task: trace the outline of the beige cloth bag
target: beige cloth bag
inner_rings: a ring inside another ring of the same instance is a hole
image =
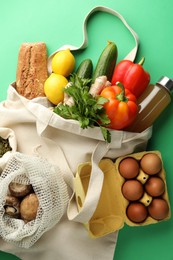
[[[0,250],[14,254],[23,260],[38,259],[46,260],[49,259],[69,259],[80,260],[96,259],[100,260],[108,259],[112,259],[113,257],[117,239],[117,233],[113,233],[105,237],[95,240],[89,238],[88,234],[83,224],[68,220],[66,212],[59,223],[50,230],[43,234],[41,238],[29,249],[22,248],[6,242],[0,237]],[[18,95],[14,88],[11,85],[8,90],[8,99],[0,104],[0,118],[2,126],[11,127],[15,133],[19,152],[29,155],[38,155],[43,157],[51,163],[53,162],[59,167],[62,162],[57,151],[57,147],[53,142],[39,136],[38,133],[38,128],[35,116],[27,109],[26,104],[30,107],[39,108],[44,110],[44,112],[50,110],[45,106],[49,105],[45,98],[36,99],[29,101]],[[66,181],[70,180],[72,183],[72,174],[68,176],[68,172],[63,172],[61,168],[62,172]],[[72,195],[72,189],[69,187],[69,195]],[[69,151],[69,155],[73,154],[72,149]],[[40,115],[44,116],[44,113]]]
[[[114,159],[123,155],[138,151],[145,150],[148,141],[152,134],[152,127],[139,134],[122,131],[111,130],[112,142],[109,144],[105,143],[99,128],[85,129],[81,129],[77,121],[70,120],[66,120],[53,113],[51,109],[49,109],[50,105],[46,98],[36,98],[32,100],[28,100],[18,94],[13,87],[14,83],[9,86],[7,100],[0,104],[0,121],[2,127],[11,128],[15,133],[19,152],[30,155],[40,156],[46,159],[51,163],[58,165],[69,188],[69,194],[71,197],[68,204],[67,213],[63,217],[60,222],[47,232],[29,249],[20,248],[7,243],[0,239],[0,249],[4,251],[12,253],[20,257],[24,260],[37,259],[47,260],[48,259],[69,259],[73,260],[84,259],[97,259],[99,260],[112,259],[116,245],[118,231],[98,239],[91,239],[88,234],[82,223],[86,223],[92,216],[97,206],[99,199],[104,179],[103,174],[98,165],[99,161],[105,157]],[[92,171],[88,190],[82,210],[78,212],[74,196],[73,180],[77,169],[78,164],[82,163],[90,160],[92,164]],[[79,47],[68,45],[62,47],[49,57],[49,62],[48,67],[50,70],[50,62],[54,54],[58,51],[68,47],[72,50],[76,50],[85,48],[87,44],[86,25],[88,17],[93,13],[97,11],[105,11],[114,15],[121,19],[122,21],[132,34],[136,43],[135,47],[126,58],[134,60],[138,47],[138,38],[135,32],[131,29],[122,16],[113,10],[105,7],[94,7],[87,15],[84,22],[84,43]]]

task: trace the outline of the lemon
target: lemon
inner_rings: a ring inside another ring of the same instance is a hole
[[[52,71],[57,74],[64,75],[62,76],[68,77],[72,72],[74,69],[75,63],[75,59],[73,55],[70,50],[71,49],[65,49],[67,50],[62,50],[56,53],[53,58],[52,61]]]
[[[49,101],[55,105],[63,101],[64,97],[64,89],[67,84],[68,84],[68,80],[63,76],[58,74],[52,73],[47,79],[44,84],[44,90],[45,94]]]

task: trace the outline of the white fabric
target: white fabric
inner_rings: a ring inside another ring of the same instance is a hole
[[[30,101],[19,95],[13,87],[9,85],[8,96],[7,100],[0,104],[0,117],[1,125],[7,128],[11,127],[15,133],[18,146],[18,151],[30,155],[38,155],[57,165],[64,175],[64,178],[70,188],[70,195],[73,191],[73,178],[79,163],[92,160],[93,165],[89,188],[83,208],[79,214],[74,198],[74,193],[72,195],[68,210],[68,218],[64,214],[64,218],[48,232],[47,232],[29,249],[23,249],[1,241],[0,249],[6,251],[13,253],[25,260],[29,260],[32,255],[36,259],[40,259],[47,260],[49,256],[53,259],[68,259],[67,257],[76,260],[78,256],[80,259],[88,259],[91,255],[95,259],[112,259],[117,239],[117,232],[108,235],[94,240],[90,238],[82,223],[86,222],[93,213],[97,205],[103,182],[103,175],[97,164],[105,156],[112,158],[135,151],[145,149],[148,140],[151,136],[151,128],[140,134],[131,133],[120,131],[112,131],[112,136],[113,142],[109,145],[104,142],[99,128],[93,130],[93,137],[90,129],[82,131],[77,122],[65,120],[59,117],[48,108],[49,104],[45,98],[39,98]],[[64,130],[57,129],[58,124],[62,128],[64,124]],[[66,243],[62,247],[62,240]],[[73,248],[70,254],[69,248]],[[97,135],[97,139],[93,138]],[[80,249],[77,253],[77,248]]]
[[[48,259],[70,259],[74,260],[81,259],[112,259],[117,241],[117,232],[96,240],[90,238],[83,224],[68,220],[68,219],[65,213],[63,217],[51,230],[44,233],[40,239],[29,249],[22,248],[6,242],[2,239],[0,239],[0,250],[12,253],[24,260],[37,259],[47,260]],[[1,125],[4,127],[11,127],[15,133],[18,146],[18,152],[30,155],[37,155],[44,156],[50,163],[54,162],[57,166],[61,163],[57,153],[57,147],[50,141],[48,139],[42,138],[38,135],[36,125],[36,120],[34,116],[23,104],[23,102],[28,102],[30,106],[35,108],[35,103],[39,107],[49,106],[49,104],[45,98],[35,99],[32,101],[28,101],[18,95],[14,88],[10,85],[8,92],[8,99],[0,104],[0,115]],[[72,147],[70,153],[73,154]],[[71,194],[71,188],[68,193]],[[45,116],[43,112],[42,117]]]
[[[52,229],[43,234],[41,238],[29,249],[17,247],[0,239],[0,249],[14,254],[18,256],[23,260],[37,259],[45,260],[49,259],[74,260],[86,260],[90,259],[101,260],[112,260],[116,244],[118,231],[97,239],[91,239],[88,235],[87,231],[82,223],[87,222],[91,217],[97,206],[104,179],[102,171],[98,167],[98,162],[104,157],[115,158],[136,151],[140,151],[145,149],[149,138],[151,137],[152,132],[151,128],[139,134],[130,133],[122,131],[111,131],[112,141],[109,145],[105,143],[99,128],[85,129],[81,129],[77,121],[70,120],[66,120],[53,113],[49,108],[50,105],[46,98],[37,98],[30,101],[19,95],[12,86],[9,86],[7,100],[0,104],[0,118],[1,126],[12,129],[16,136],[18,151],[25,154],[41,156],[59,167],[69,188],[70,199],[67,211],[67,215],[65,214],[59,223],[55,225]],[[73,183],[74,177],[78,164],[88,161],[92,161],[92,171],[87,195],[82,210],[78,212],[76,203],[74,197]],[[88,17],[96,11],[102,11],[107,12],[116,16],[120,19],[131,33],[135,40],[135,47],[125,58],[134,61],[138,48],[139,40],[137,35],[120,14],[113,10],[102,6],[97,6],[90,11],[86,16],[84,20],[83,27],[84,39],[82,44],[78,47],[70,45],[65,45],[60,48],[51,55],[48,60],[48,69],[51,74],[50,65],[53,55],[58,51],[64,49],[69,48],[73,51],[86,48],[88,42],[86,29]]]
[[[0,177],[0,228],[0,235],[4,240],[20,247],[28,248],[32,246],[45,232],[53,227],[58,223],[65,212],[68,200],[68,195],[67,186],[64,181],[62,174],[58,166],[54,166],[42,157],[30,156],[16,152],[18,153],[13,153],[8,161],[6,166]],[[33,220],[26,223],[21,219],[17,219],[10,217],[5,214],[5,208],[4,208],[9,185],[13,181],[22,184],[26,185],[31,184],[35,193],[38,197],[39,205],[36,218]]]
[[[123,23],[128,30],[129,30],[133,37],[135,41],[135,46],[128,54],[124,59],[134,61],[138,50],[139,42],[139,38],[137,34],[130,26],[121,14],[114,10],[110,8],[103,6],[96,6],[90,11],[88,13],[84,19],[83,26],[83,41],[81,45],[77,47],[69,44],[64,45],[50,55],[48,61],[48,69],[49,75],[52,71],[51,66],[51,62],[53,57],[58,51],[63,50],[68,48],[71,50],[75,51],[80,49],[84,49],[86,48],[88,44],[87,25],[88,20],[91,15],[98,11],[105,12],[109,13],[119,18]]]
[[[62,220],[52,229],[43,235],[41,239],[33,246],[29,249],[25,249],[13,246],[11,244],[7,243],[0,239],[0,248],[1,250],[15,254],[23,260],[60,260],[92,260],[90,259],[99,260],[112,260],[117,241],[118,233],[116,232],[101,238],[97,239],[92,239],[88,237],[87,231],[84,226],[78,223],[74,222],[69,222],[65,214]]]
[[[99,161],[104,157],[114,159],[120,156],[145,149],[149,138],[151,137],[152,131],[150,128],[141,133],[133,133],[122,131],[111,130],[112,142],[109,144],[105,142],[99,127],[85,129],[81,129],[78,121],[72,120],[66,120],[52,112],[52,110],[47,108],[46,99],[42,98],[30,101],[18,94],[12,86],[10,86],[9,91],[8,100],[1,104],[1,108],[4,113],[9,114],[13,113],[13,119],[16,125],[20,126],[19,132],[21,131],[29,134],[28,129],[25,129],[21,122],[33,122],[36,126],[36,130],[42,144],[38,143],[34,148],[33,152],[38,155],[41,155],[54,163],[57,163],[63,174],[66,181],[73,190],[73,177],[79,164],[91,160],[92,164],[92,170],[88,190],[82,210],[79,213],[74,199],[75,199],[74,193],[68,208],[68,219],[83,223],[89,221],[95,211],[100,195],[103,183],[103,174],[98,165]],[[20,116],[20,112],[24,116],[24,120]],[[21,146],[20,139],[18,146]],[[97,188],[94,186],[97,182]],[[28,140],[24,141],[28,144]],[[15,106],[13,102],[17,103]],[[58,162],[56,158],[60,159]]]

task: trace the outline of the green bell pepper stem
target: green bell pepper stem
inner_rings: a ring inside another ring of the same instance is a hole
[[[138,64],[142,66],[144,64],[145,60],[145,58],[143,56]]]
[[[128,99],[125,95],[125,90],[124,85],[120,82],[116,82],[116,85],[120,87],[122,89],[121,93],[116,95],[116,98],[121,102],[127,102],[128,100]]]

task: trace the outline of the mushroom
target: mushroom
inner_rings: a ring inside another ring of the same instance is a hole
[[[36,217],[39,204],[38,198],[36,194],[34,193],[32,193],[28,195],[21,201],[20,208],[21,219],[22,219],[26,222],[28,222],[35,219]]]
[[[7,195],[6,197],[5,206],[4,204],[5,212],[5,213],[11,217],[15,218],[19,218],[20,214],[20,200],[17,198],[13,196]]]
[[[23,197],[29,194],[32,190],[32,185],[30,184],[27,185],[18,183],[16,182],[11,182],[9,185],[9,190],[11,195],[17,197]]]

